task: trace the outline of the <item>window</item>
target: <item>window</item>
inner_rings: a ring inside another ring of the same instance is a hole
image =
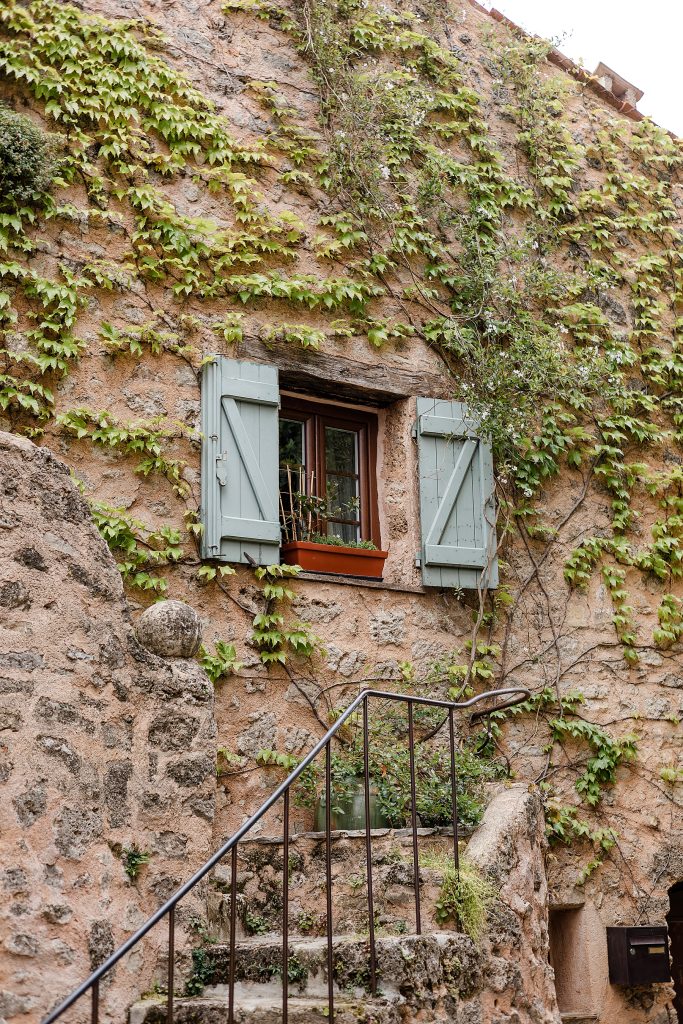
[[[287,539],[309,540],[317,536],[336,537],[341,543],[355,545],[362,541],[371,541],[380,548],[376,479],[377,418],[373,413],[283,397],[279,422],[280,469],[280,514]]]
[[[380,578],[388,551],[381,551],[377,495],[377,416],[369,409],[358,409],[282,395],[276,366],[218,356],[205,363],[202,373],[201,557],[227,563],[271,565],[285,557],[307,557],[307,571]],[[494,588],[497,584],[496,517],[492,453],[466,406],[455,401],[416,397],[411,435],[406,428],[392,435],[388,442],[405,456],[407,508],[412,508],[414,480],[420,513],[412,517],[415,556],[425,587]],[[315,542],[316,535],[327,543]]]

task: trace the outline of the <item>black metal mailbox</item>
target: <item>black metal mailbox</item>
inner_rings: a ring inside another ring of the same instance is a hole
[[[639,986],[671,980],[667,925],[653,926],[607,927],[609,978],[611,984],[626,986]]]

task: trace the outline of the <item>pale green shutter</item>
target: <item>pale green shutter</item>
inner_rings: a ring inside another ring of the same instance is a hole
[[[201,401],[202,427],[201,520],[204,527],[202,542],[202,557],[229,562],[247,562],[247,554],[259,564],[279,563],[280,526],[278,511],[279,498],[278,475],[279,466],[278,427],[279,394],[277,369],[273,366],[217,357],[203,368]]]
[[[477,426],[468,415],[467,407],[461,403],[423,398],[417,398],[417,429],[422,547],[420,554],[423,583],[428,586],[472,588],[491,588],[498,585],[498,573],[496,554],[495,515],[493,465],[490,446],[477,435]]]

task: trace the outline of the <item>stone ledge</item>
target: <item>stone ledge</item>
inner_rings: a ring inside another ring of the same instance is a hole
[[[400,838],[412,837],[412,828],[398,828],[370,829],[371,838]],[[266,845],[282,845],[283,837],[254,836],[240,841],[239,846],[244,846],[250,843]],[[417,837],[442,836],[452,836],[452,828],[447,826],[427,828],[417,828]],[[309,840],[324,840],[326,833],[321,830],[290,834],[290,845],[298,841]],[[331,832],[331,840],[352,839],[365,838],[365,830],[337,830]],[[459,826],[458,831],[459,838],[469,838],[474,830],[468,826]]]
[[[318,573],[304,571],[296,577],[296,582],[309,582],[348,585],[370,589],[387,590],[402,593],[424,594],[428,591],[423,587],[418,585],[414,586],[393,584],[380,579],[373,579],[366,577],[338,575],[331,573]]]

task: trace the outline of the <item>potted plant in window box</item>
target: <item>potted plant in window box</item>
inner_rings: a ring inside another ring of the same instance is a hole
[[[287,469],[288,486],[281,498],[281,513],[284,540],[281,549],[282,562],[295,564],[307,571],[381,579],[388,552],[380,550],[370,540],[350,540],[343,536],[346,522],[356,518],[357,499],[339,504],[330,493],[324,498],[306,492],[302,476],[297,482],[299,489],[294,489],[291,472]],[[311,475],[310,491],[313,491],[314,479]],[[334,532],[335,528],[343,535]]]

